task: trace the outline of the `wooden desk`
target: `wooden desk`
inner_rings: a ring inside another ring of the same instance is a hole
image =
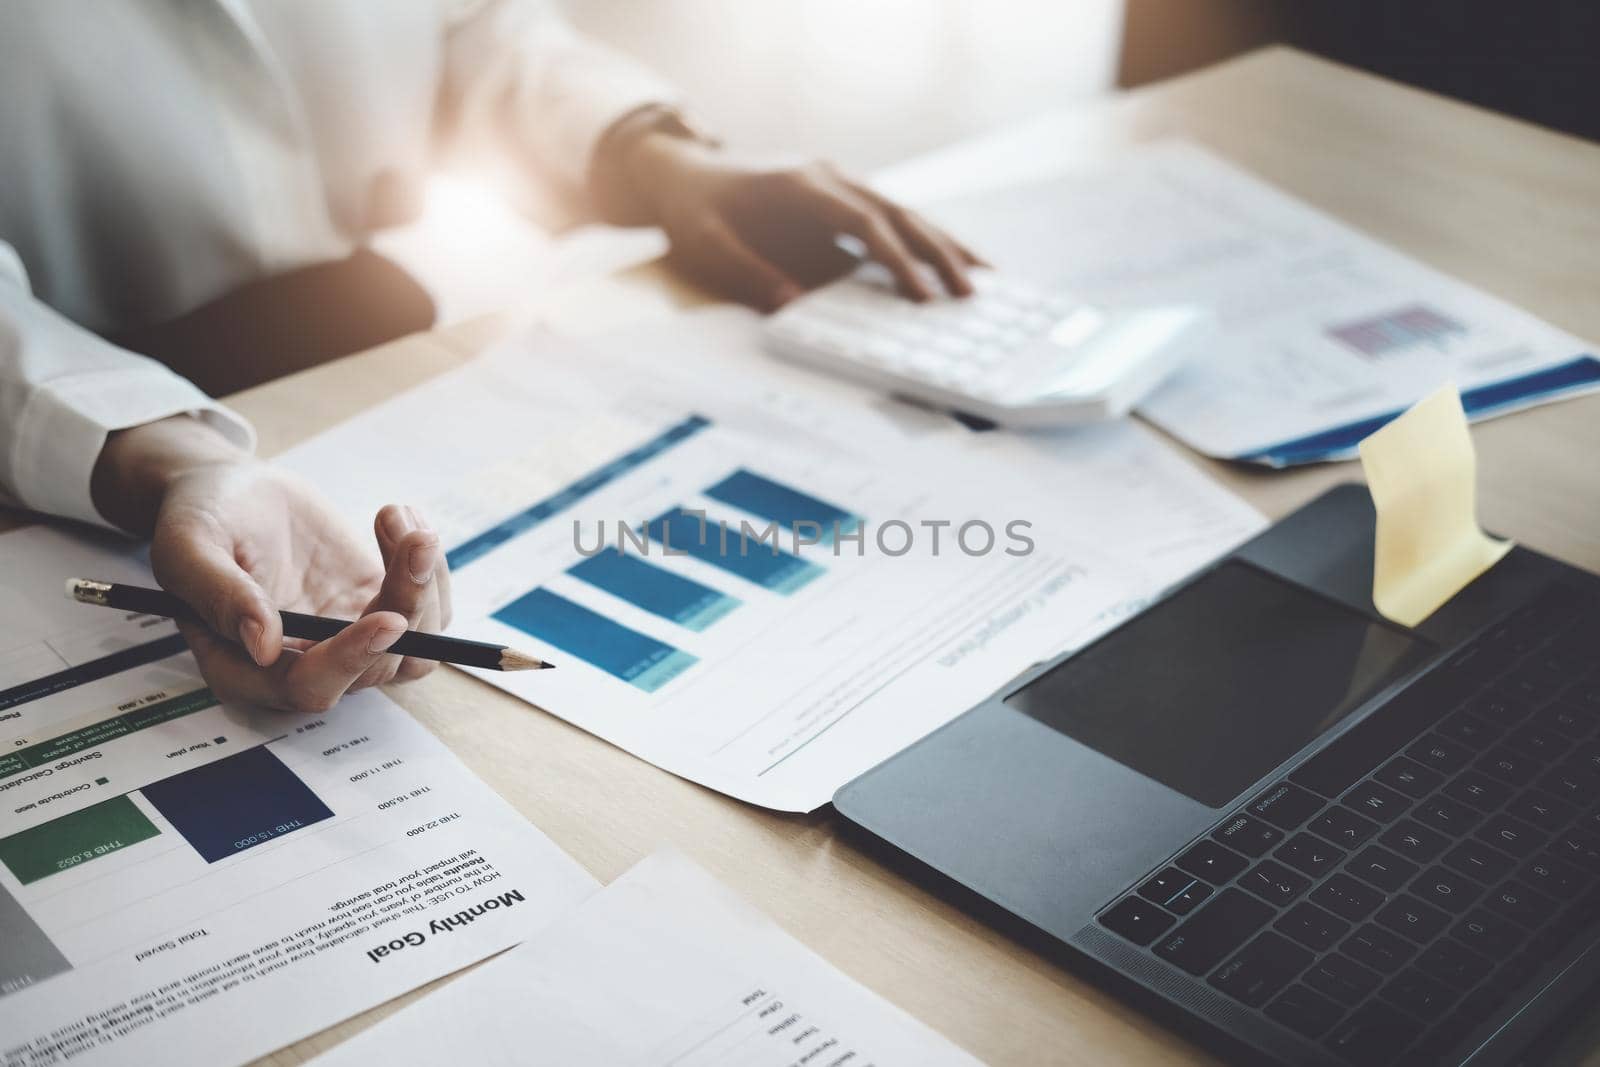
[[[1192,1046],[1025,948],[889,871],[842,839],[830,815],[790,816],[758,810],[686,783],[461,673],[444,671],[392,694],[510,802],[604,882],[667,842],[690,855],[830,961],[991,1064],[1147,1064],[1205,1059]],[[1445,270],[1482,286],[1581,336],[1600,338],[1600,149],[1277,48],[1088,107],[1072,115],[1070,135],[1091,142],[1129,142],[1178,133],[1192,137],[1312,203]],[[1478,429],[1484,520],[1493,528],[1590,569],[1600,570],[1600,395],[1512,416]],[[264,452],[272,454],[411,384],[455,366],[498,331],[494,322],[406,340],[249,391],[233,401],[260,428]],[[554,318],[566,330],[589,333],[699,299],[654,268],[563,296]],[[1282,515],[1335,481],[1360,477],[1350,463],[1282,474],[1247,470],[1196,460],[1270,516]],[[263,1062],[295,1064],[378,1020],[391,1004],[289,1048]]]

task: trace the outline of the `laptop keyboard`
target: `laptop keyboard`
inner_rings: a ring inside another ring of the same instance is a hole
[[[1433,1062],[1448,1053],[1481,1021],[1519,996],[1535,973],[1558,952],[1587,935],[1600,912],[1600,603],[1555,586],[1483,633],[1172,859],[1164,868],[1099,914],[1100,925],[1276,1022],[1356,1063]]]

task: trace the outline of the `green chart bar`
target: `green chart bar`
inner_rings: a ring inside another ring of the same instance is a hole
[[[0,779],[7,778],[108,742],[215,706],[219,702],[208,689],[200,689],[105,719],[73,732],[8,753],[0,756]]]
[[[127,796],[119,796],[13,835],[0,839],[0,860],[22,884],[26,885],[157,836],[160,832]]]

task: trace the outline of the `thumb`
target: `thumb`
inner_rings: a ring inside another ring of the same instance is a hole
[[[226,638],[240,643],[259,666],[267,666],[278,660],[283,640],[280,616],[261,586],[236,560],[230,544],[223,544],[206,523],[182,521],[159,525],[154,534],[151,549],[152,568],[159,584],[189,605],[212,630]]]

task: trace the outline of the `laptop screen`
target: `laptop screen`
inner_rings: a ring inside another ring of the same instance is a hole
[[[1008,696],[1006,704],[1141,773],[1211,807],[1220,807],[1387,685],[1423,663],[1434,650],[1433,644],[1236,559],[1226,562]]]

